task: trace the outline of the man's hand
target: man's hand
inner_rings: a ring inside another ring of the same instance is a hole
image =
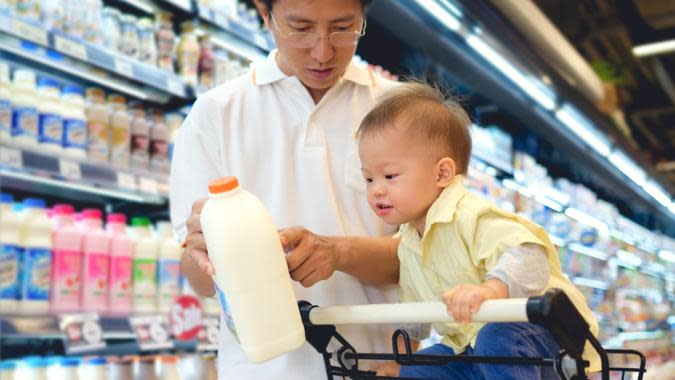
[[[479,310],[480,306],[485,300],[492,299],[508,298],[508,287],[502,281],[495,279],[490,279],[481,285],[467,284],[458,285],[449,289],[442,294],[442,300],[446,305],[448,313],[452,315],[453,319],[457,322],[462,323],[466,323],[471,322],[472,315]]]
[[[382,365],[377,368],[376,373],[377,376],[390,377],[399,377],[400,373],[400,365],[395,362],[389,362],[387,363]]]
[[[203,272],[210,276],[211,276],[215,273],[213,265],[209,259],[200,221],[201,212],[208,198],[202,198],[193,203],[191,214],[186,223],[187,230],[188,230],[185,243],[186,253]]]
[[[317,235],[302,227],[291,227],[280,231],[280,240],[286,254],[286,259],[289,271],[292,279],[299,282],[305,287],[310,287],[320,281],[330,278],[338,267],[338,257],[333,239]]]

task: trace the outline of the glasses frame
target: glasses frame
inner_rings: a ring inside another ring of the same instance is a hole
[[[297,48],[314,48],[323,38],[328,39],[332,46],[337,48],[344,47],[356,46],[360,40],[366,33],[367,22],[365,16],[363,19],[361,28],[359,30],[349,31],[341,31],[333,32],[327,35],[323,35],[318,33],[308,32],[291,32],[285,33],[281,28],[274,18],[273,14],[270,11],[270,20],[283,39],[289,40],[295,36],[313,36],[317,40],[310,46],[294,46]],[[344,33],[355,34],[356,38],[353,45],[338,46],[333,41],[333,36],[337,34],[342,34]]]

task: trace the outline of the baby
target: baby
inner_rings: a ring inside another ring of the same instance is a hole
[[[562,288],[589,324],[593,333],[597,335],[598,325],[583,296],[562,272],[556,250],[541,227],[517,215],[498,208],[479,197],[466,191],[463,185],[471,154],[470,118],[456,101],[446,100],[441,91],[420,83],[408,83],[391,90],[364,119],[358,130],[360,159],[367,188],[368,202],[376,214],[389,224],[400,225],[398,255],[400,264],[399,281],[402,302],[444,301],[448,311],[459,324],[434,324],[434,328],[442,337],[443,342],[418,352],[422,354],[459,354],[485,356],[554,357],[560,349],[552,335],[540,326],[528,323],[500,323],[488,324],[468,323],[483,301],[491,299],[528,297],[541,294],[550,287]],[[443,366],[402,366],[399,376],[410,377],[456,379],[540,379],[557,378],[551,367],[472,364],[456,361]],[[422,326],[411,334],[416,340],[428,336],[430,326]],[[594,350],[587,349],[592,371],[600,368]]]

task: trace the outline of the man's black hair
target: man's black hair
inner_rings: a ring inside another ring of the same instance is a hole
[[[374,1],[372,0],[360,0],[365,11],[367,9],[369,5]],[[271,10],[272,8],[272,6],[275,0],[263,0],[264,4],[268,7],[267,8]]]

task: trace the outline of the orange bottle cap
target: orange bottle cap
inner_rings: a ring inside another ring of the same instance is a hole
[[[212,180],[209,184],[209,192],[213,194],[223,193],[234,189],[238,187],[239,185],[237,178],[233,176],[224,177]]]

